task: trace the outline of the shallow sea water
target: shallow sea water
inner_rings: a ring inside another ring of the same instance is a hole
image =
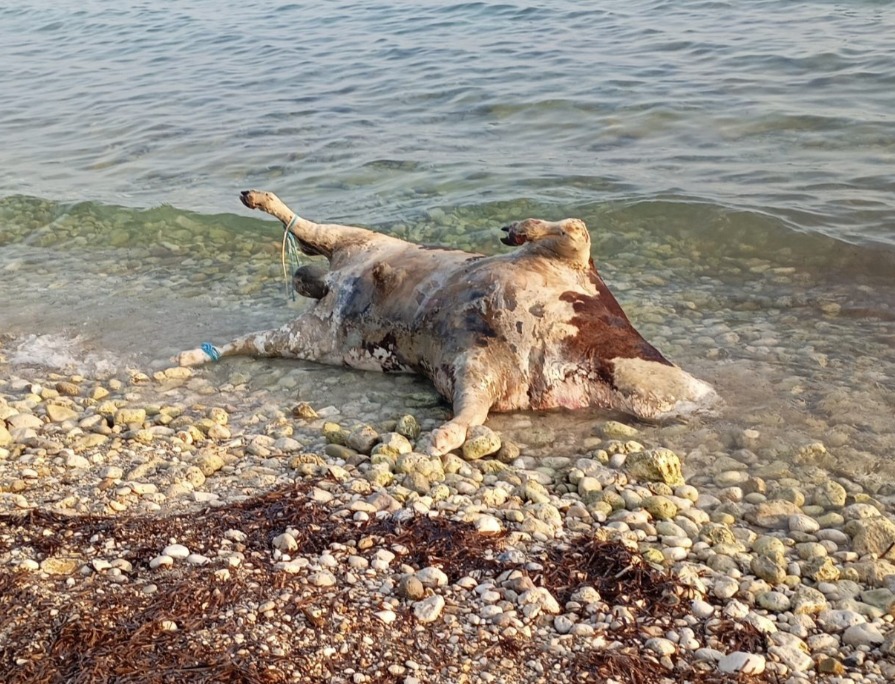
[[[274,190],[308,218],[362,224],[409,239],[497,254],[497,228],[516,218],[579,216],[591,227],[598,267],[640,331],[672,360],[716,385],[726,402],[719,415],[676,426],[642,426],[644,440],[681,449],[691,473],[734,450],[760,468],[777,461],[800,464],[802,477],[818,477],[828,470],[882,483],[895,477],[895,78],[895,11],[885,3],[653,2],[625,3],[473,3],[295,3],[282,5],[187,2],[172,10],[67,2],[0,10],[0,63],[16,65],[0,75],[0,331],[11,372],[32,365],[96,372],[163,368],[178,350],[283,323],[304,304],[286,298],[279,266],[279,228],[239,208],[237,191],[251,186]],[[303,401],[339,407],[347,420],[370,420],[410,411],[432,422],[447,414],[426,382],[285,362],[232,360],[206,371],[222,384],[242,385],[246,405]],[[494,416],[489,424],[539,453],[575,451],[606,415],[578,413]],[[802,447],[820,441],[829,453],[809,457]]]

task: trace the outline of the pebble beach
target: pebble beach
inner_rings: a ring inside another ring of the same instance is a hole
[[[114,7],[60,0],[1,8],[0,89],[0,395],[0,683],[480,684],[876,683],[895,682],[895,234],[894,9],[885,3],[659,1],[399,3],[192,1],[173,7],[124,2]],[[281,226],[244,211],[237,194],[248,188],[271,190],[311,220],[365,226],[412,242],[500,254],[500,226],[529,217],[585,220],[596,266],[636,327],[667,358],[716,388],[724,404],[686,422],[649,424],[601,411],[495,414],[457,451],[436,459],[425,455],[427,434],[450,417],[450,407],[419,377],[365,373],[291,361],[232,358],[193,371],[173,366],[177,352],[282,325],[308,304],[284,289]]]
[[[869,488],[843,477],[797,478],[778,462],[760,466],[748,448],[734,449],[694,472],[684,455],[653,444],[635,427],[613,419],[595,422],[592,435],[572,446],[515,442],[487,427],[478,428],[459,452],[432,458],[414,450],[444,410],[430,394],[427,408],[368,423],[345,416],[337,406],[279,405],[240,385],[237,371],[222,385],[202,371],[178,368],[93,376],[17,371],[4,364],[0,389],[0,659],[3,681],[173,681],[483,682],[490,681],[773,681],[888,682],[895,676],[895,532],[893,487]],[[826,447],[814,442],[798,456],[807,465],[822,457]]]

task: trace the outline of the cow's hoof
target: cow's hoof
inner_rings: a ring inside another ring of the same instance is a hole
[[[457,423],[449,422],[439,428],[433,430],[430,436],[427,451],[430,455],[440,456],[462,446],[466,438],[467,427]]]
[[[202,365],[212,360],[201,347],[194,349],[182,352],[175,357],[175,362],[182,367],[189,367]]]

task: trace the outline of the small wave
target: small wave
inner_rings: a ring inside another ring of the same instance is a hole
[[[56,334],[28,335],[12,344],[12,350],[7,359],[14,366],[38,367],[55,370],[94,376],[112,375],[127,368],[125,360],[108,352],[89,351],[80,336],[70,337]]]

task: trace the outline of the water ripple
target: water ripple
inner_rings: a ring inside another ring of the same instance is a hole
[[[229,208],[234,187],[256,182],[311,202],[319,215],[361,217],[369,222],[394,219],[392,204],[418,211],[435,196],[445,204],[525,196],[545,204],[566,202],[569,196],[601,202],[671,193],[778,217],[781,224],[857,242],[895,246],[895,75],[894,10],[888,4],[770,1],[743,3],[642,0],[584,8],[572,0],[442,3],[352,2],[266,4],[194,0],[167,8],[121,6],[65,1],[0,9],[0,63],[16,67],[0,72],[0,194],[27,192],[57,199],[88,199],[145,206],[167,202],[204,211]]]

